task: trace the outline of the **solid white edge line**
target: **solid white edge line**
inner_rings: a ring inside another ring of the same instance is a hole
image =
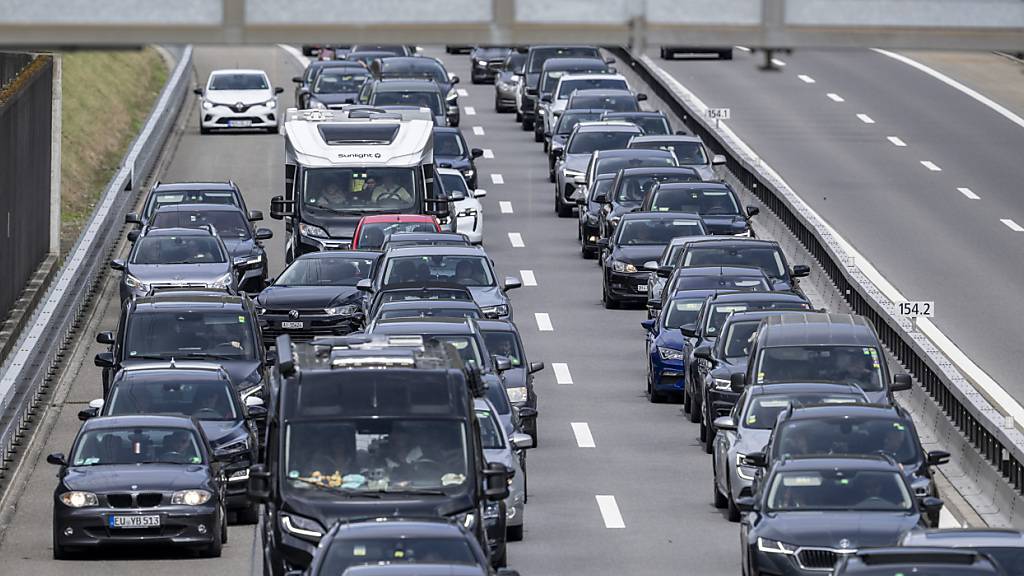
[[[802,82],[809,84],[813,84],[817,82],[813,79],[813,78],[808,75],[804,74],[801,74],[797,76]]]
[[[614,496],[610,495],[595,495],[596,500],[603,520],[606,528],[613,529],[624,529],[625,525]]]
[[[537,281],[534,272],[531,270],[520,270],[520,278],[522,283],[524,287],[537,287]]]
[[[517,248],[522,248],[526,246],[523,239],[521,233],[515,232],[508,233],[508,237],[512,247]]]
[[[552,331],[554,330],[548,313],[539,312],[534,314],[536,323],[537,323],[539,331]]]
[[[501,213],[508,214],[514,213],[512,205],[510,201],[499,201],[499,206]]]
[[[556,383],[562,385],[570,385],[574,383],[567,363],[552,363],[552,368],[556,379]]]
[[[497,173],[493,174],[491,174],[491,179],[493,184],[504,184],[504,180],[502,175]]]
[[[900,147],[905,147],[908,145],[898,137],[894,136],[887,136],[887,140],[895,146]]]
[[[1020,127],[1024,127],[1024,119],[1020,116],[973,89],[928,66],[906,56],[885,50],[875,48],[873,51],[908,65],[931,76],[977,101],[1003,116]]]
[[[856,115],[859,120],[866,124],[875,124],[875,121],[871,117],[866,114],[862,113],[859,113]]]
[[[578,447],[583,448],[597,448],[588,424],[585,422],[570,422]]]
[[[819,222],[846,255],[852,259],[852,264],[891,302],[907,301],[906,297],[820,215],[807,204],[772,167],[765,163],[725,122],[719,124],[719,130],[739,148],[741,152],[762,169],[770,180],[783,190],[788,191],[791,199],[807,216],[810,220]],[[928,318],[918,318],[915,327],[947,356],[949,360],[985,393],[993,407],[997,406],[1004,410],[1020,425],[1024,425],[1024,407],[966,354]],[[691,102],[698,114],[705,114],[708,106],[670,74],[663,70],[653,59],[645,55],[640,58],[667,84],[671,86]]]
[[[1001,219],[1000,221],[1010,229],[1015,232],[1024,232],[1024,227],[1018,224],[1012,219]]]
[[[965,187],[958,187],[957,190],[967,198],[973,200],[977,200],[981,198],[969,188]]]
[[[483,149],[483,158],[486,159],[492,159],[495,157],[492,149]]]
[[[933,162],[929,161],[920,161],[921,165],[928,169],[929,171],[938,172],[943,171],[940,167]]]
[[[827,93],[826,96],[831,100],[835,102],[840,103],[845,102],[845,99],[839,95],[835,93]]]
[[[474,135],[481,136],[485,135],[485,129],[481,126],[473,126],[472,128]]]

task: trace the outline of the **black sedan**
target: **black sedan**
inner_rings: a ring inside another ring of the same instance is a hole
[[[475,159],[483,156],[483,150],[479,148],[469,148],[460,130],[454,127],[434,127],[434,155],[435,163],[441,167],[448,167],[458,170],[464,177],[470,190],[477,190],[478,176],[475,164]]]
[[[863,457],[827,457],[788,458],[773,467],[754,496],[741,498],[740,507],[751,510],[741,522],[741,545],[743,574],[810,575],[830,571],[842,555],[854,553],[863,548],[896,545],[906,532],[925,526],[925,512],[941,508],[942,501],[934,497],[916,498],[901,472],[899,464],[887,456]]]
[[[256,304],[263,328],[264,342],[270,346],[278,335],[286,333],[294,337],[313,337],[323,335],[343,335],[360,328],[363,323],[363,294],[355,287],[359,281],[368,278],[374,263],[381,254],[374,252],[348,251],[310,252],[294,260],[273,283],[257,295]]]
[[[50,454],[46,461],[60,467],[58,484],[54,492],[53,525],[53,555],[55,559],[65,559],[78,550],[118,544],[169,544],[198,548],[204,557],[219,557],[227,535],[223,472],[202,430],[192,418],[148,415],[144,416],[114,416],[91,419],[82,426],[73,444],[70,457],[60,453]]]
[[[503,65],[505,60],[512,51],[510,47],[494,46],[477,46],[470,52],[471,68],[471,80],[473,84],[487,83],[494,82],[499,68]]]
[[[614,179],[615,174],[603,174],[596,177],[594,181],[588,188],[586,197],[577,198],[579,216],[578,237],[581,243],[581,251],[583,259],[591,259],[596,257],[599,251],[596,243],[600,239],[599,218],[603,204],[597,201],[599,195],[607,196]]]
[[[308,88],[300,91],[299,107],[303,109],[340,109],[350,104],[354,104],[363,85],[370,77],[369,72],[361,66],[352,66],[346,67],[333,67],[322,70]]]
[[[478,324],[485,341],[488,353],[508,359],[511,367],[502,373],[510,402],[518,409],[523,421],[523,432],[533,437],[535,448],[538,440],[537,419],[537,396],[534,386],[534,374],[545,368],[545,363],[528,361],[521,337],[515,323],[503,320],[480,320]],[[524,414],[525,407],[531,410]]]
[[[361,73],[364,77],[370,74],[360,62],[345,60],[321,60],[311,62],[304,71],[302,75],[293,77],[292,81],[296,84],[294,94],[296,106],[301,109],[309,107],[308,100],[319,75],[323,72],[328,70],[343,73]],[[360,79],[360,88],[363,81]]]
[[[674,167],[649,167],[627,168],[619,171],[609,191],[604,197],[598,196],[595,200],[605,205],[600,212],[599,222],[600,238],[611,237],[622,216],[637,209],[653,185],[660,182],[700,182],[700,176],[693,168],[676,166]]]

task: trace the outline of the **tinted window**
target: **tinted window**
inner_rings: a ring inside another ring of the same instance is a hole
[[[452,282],[467,286],[494,286],[494,281],[485,257],[468,255],[464,256],[446,255],[434,256],[408,256],[389,258],[382,282],[386,285],[408,282],[420,282],[435,281]]]
[[[725,330],[724,335],[721,339],[722,343],[722,355],[726,358],[731,359],[746,358],[749,354],[759,321],[748,321],[746,322],[735,322],[729,323]]]
[[[655,135],[670,134],[670,129],[668,123],[663,117],[655,116],[643,116],[625,119],[637,125],[643,130],[646,135]]]
[[[435,92],[417,91],[376,91],[372,98],[370,104],[374,106],[386,106],[393,105],[423,107],[430,109],[435,116],[443,115],[444,111],[439,94]]]
[[[702,235],[704,232],[699,221],[680,219],[630,219],[622,222],[617,239],[617,245],[666,245],[674,238],[684,236]]]
[[[532,57],[528,72],[533,73],[539,73],[542,69],[544,62],[551,58],[599,58],[599,53],[596,47],[567,47],[561,48],[553,47],[551,48],[534,48],[532,51]]]
[[[699,175],[687,172],[678,172],[658,174],[638,174],[622,175],[617,190],[615,201],[622,203],[641,203],[656,182],[671,183],[700,181]]]
[[[382,78],[403,78],[428,79],[440,83],[448,82],[447,73],[441,65],[435,61],[427,58],[393,60],[387,59],[381,61]]]
[[[521,74],[523,73],[527,55],[523,53],[516,52],[512,52],[507,59],[505,65],[505,69],[513,72],[517,74]]]
[[[313,89],[313,93],[324,94],[351,93],[358,92],[369,75],[365,70],[354,68],[348,68],[336,70],[326,70],[319,75],[314,85]]]
[[[216,238],[209,236],[144,236],[137,241],[132,253],[130,263],[142,265],[165,264],[199,264],[222,263],[226,262],[226,258]]]
[[[784,278],[788,275],[778,251],[775,247],[757,247],[753,246],[731,247],[695,246],[686,252],[683,264],[685,266],[751,266],[759,268],[764,271],[767,276],[778,279]]]
[[[511,49],[506,47],[477,47],[474,52],[474,54],[477,58],[484,59],[492,59],[503,58],[510,53]]]
[[[294,261],[274,282],[274,286],[355,286],[358,281],[369,277],[370,271],[374,262],[374,258],[349,258],[345,257],[331,258],[324,258],[300,258]]]
[[[594,89],[615,89],[628,90],[628,85],[626,81],[622,79],[610,78],[603,78],[599,77],[569,80],[563,80],[559,86],[559,90],[557,95],[557,99],[568,99],[570,94],[575,90]]]
[[[175,227],[188,228],[198,228],[209,225],[213,227],[217,234],[223,238],[230,239],[250,239],[249,222],[240,211],[184,211],[176,210],[174,211],[157,211],[150,224],[156,228],[171,228]]]
[[[632,94],[612,95],[587,95],[575,94],[568,105],[573,108],[604,109],[617,112],[630,112],[639,110],[638,104],[636,99]]]
[[[178,414],[195,417],[200,420],[239,420],[241,416],[235,405],[233,388],[227,380],[190,381],[182,382],[152,382],[128,380],[121,382],[111,390],[110,396],[104,408],[104,415],[165,414]]]
[[[678,329],[685,325],[695,323],[699,312],[704,303],[704,298],[677,298],[667,302],[663,326],[668,329]]]
[[[801,393],[785,395],[774,394],[762,395],[751,399],[742,418],[742,425],[747,428],[769,430],[774,428],[779,414],[793,404],[842,404],[861,403],[862,399],[849,394]]]
[[[516,337],[514,333],[502,331],[483,332],[486,347],[489,354],[494,355],[507,357],[511,362],[514,368],[522,365],[522,359],[523,355]]]
[[[914,507],[905,484],[899,474],[885,471],[831,470],[782,472],[774,476],[768,495],[768,509],[778,511],[821,510],[844,510],[906,511]]]
[[[567,152],[570,154],[589,154],[597,150],[606,150],[623,148],[629,140],[636,133],[629,131],[587,131],[583,132],[578,132],[573,136]]]
[[[121,465],[151,463],[178,464],[202,464],[203,458],[199,446],[199,440],[192,431],[184,429],[162,428],[145,428],[135,427],[124,429],[104,429],[85,432],[78,441],[71,462],[71,466]]]
[[[253,330],[247,317],[236,312],[216,310],[185,310],[177,311],[137,313],[129,316],[125,345],[126,358],[202,358],[251,359],[256,357]]]
[[[387,236],[394,233],[409,232],[439,232],[438,226],[432,222],[370,222],[363,224],[358,241],[359,249],[375,250],[382,246]]]
[[[477,419],[479,423],[482,448],[487,449],[502,449],[506,446],[504,437],[501,431],[501,427],[495,414],[488,410],[478,410],[476,412]]]
[[[262,74],[232,73],[226,74],[217,74],[212,77],[209,84],[208,90],[213,91],[257,90],[269,89],[266,79]]]
[[[732,195],[728,190],[711,188],[713,189],[660,189],[652,199],[651,211],[674,211],[694,213],[705,215],[739,215],[739,209]]]
[[[457,132],[444,132],[434,132],[434,154],[441,156],[465,156],[465,149],[463,145],[462,139]]]
[[[881,363],[884,359],[875,347],[844,346],[783,346],[766,348],[761,351],[758,362],[757,383],[794,382],[832,382],[854,384],[866,391],[877,391],[883,389],[882,371]]]
[[[442,308],[432,307],[430,308],[407,308],[382,310],[379,316],[380,319],[397,318],[471,318],[477,319],[481,318],[479,310],[467,307],[453,308]]]
[[[303,198],[305,208],[333,212],[390,212],[411,210],[416,205],[417,193],[417,180],[415,170],[410,168],[319,168],[305,171]]]
[[[239,205],[237,197],[233,191],[173,190],[175,191],[158,191],[153,193],[151,201],[147,206],[147,215],[151,215],[158,208],[166,205],[187,204],[214,204]]]
[[[613,179],[609,178],[598,178],[590,189],[589,201],[593,202],[597,194],[603,193],[607,195],[610,192]]]
[[[453,538],[434,538],[403,537],[399,538],[339,538],[329,545],[320,573],[331,575],[340,576],[351,566],[401,564],[452,564],[475,565],[477,562],[468,543],[461,539]]]
[[[1006,574],[1020,574],[1024,573],[1024,547],[998,547],[976,546],[972,548],[988,555],[994,560],[996,564],[1003,568]]]
[[[608,174],[614,174],[622,169],[631,168],[669,166],[676,166],[675,160],[671,157],[641,156],[643,157],[618,157],[602,158],[598,160],[595,170],[595,175]]]
[[[705,317],[705,334],[709,336],[716,336],[730,314],[737,312],[764,310],[806,310],[811,308],[808,303],[759,301],[761,302],[727,304],[718,303],[713,305]]]
[[[442,186],[444,189],[453,200],[459,200],[466,199],[470,197],[468,186],[463,176],[459,174],[452,174],[448,173],[440,175]]]
[[[707,157],[704,150],[703,145],[698,142],[662,141],[664,142],[655,141],[643,142],[634,142],[630,147],[640,149],[659,149],[668,151],[675,155],[680,165],[703,165],[708,163]]]
[[[770,288],[762,276],[732,276],[709,275],[705,276],[681,276],[675,290],[723,290],[743,292],[758,292],[769,291]]]
[[[565,111],[559,118],[557,128],[554,133],[563,135],[570,134],[572,130],[579,122],[598,120],[603,112],[575,112]]]
[[[778,455],[833,454],[889,454],[902,464],[911,464],[920,461],[920,453],[915,432],[908,423],[890,418],[867,418],[844,416],[832,418],[801,419],[788,422],[776,431],[777,439],[773,442]]]

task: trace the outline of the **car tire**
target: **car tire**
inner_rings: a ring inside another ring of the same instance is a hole
[[[705,438],[703,447],[706,454],[711,454],[712,452],[714,439],[717,432],[714,427],[709,424],[703,427],[705,430]]]
[[[211,543],[200,551],[200,556],[204,558],[221,558],[224,541],[223,540],[224,537],[222,533],[220,536],[214,538]]]
[[[607,293],[607,288],[605,284],[602,293],[602,301],[604,308],[609,309],[617,309],[619,305],[618,301],[616,300]]]
[[[260,513],[259,504],[255,502],[250,502],[248,506],[237,510],[235,514],[238,523],[244,525],[253,525],[258,523]]]
[[[727,498],[727,517],[730,522],[739,522],[741,516],[741,512],[731,494],[731,488],[730,492]]]
[[[732,48],[728,50],[723,50],[718,53],[719,58],[723,60],[733,60],[733,53]]]
[[[683,397],[683,411],[688,415],[692,410],[692,399],[686,388],[684,383],[684,388],[682,393]]]
[[[713,473],[712,477],[713,491],[713,504],[716,509],[725,509],[728,505],[728,497],[722,494],[718,488],[717,483],[717,466],[713,458]]]
[[[660,404],[665,402],[665,395],[654,390],[652,382],[648,376],[647,395],[650,403],[656,404]]]
[[[521,112],[517,109],[515,111],[515,121],[520,124],[523,120],[523,116]]]
[[[200,126],[200,134],[202,135],[206,135],[210,134],[211,130],[201,125]]]
[[[549,176],[549,182],[554,183],[556,182],[556,175],[554,170],[549,168],[549,173],[548,178]]]
[[[706,442],[707,434],[707,429],[704,423],[703,418],[699,418],[699,439],[702,444]]]
[[[61,545],[56,541],[56,534],[54,537],[52,555],[54,560],[70,560],[74,558],[74,555],[70,548]]]
[[[500,104],[499,98],[498,97],[496,93],[495,97],[494,108],[496,113],[501,113],[505,112],[505,110]]]
[[[543,149],[545,154],[549,153],[550,145],[549,146],[549,141],[545,138],[544,137]]]
[[[701,405],[699,402],[697,397],[692,394],[692,391],[690,394],[690,409],[688,414],[690,422],[695,423],[699,423],[701,420]]]
[[[542,123],[535,123],[534,130],[534,141],[539,143],[540,142],[544,142],[544,135],[542,127],[541,129]]]
[[[510,542],[518,542],[523,540],[523,525],[519,525],[517,526],[511,526],[507,527],[506,532],[506,540]]]

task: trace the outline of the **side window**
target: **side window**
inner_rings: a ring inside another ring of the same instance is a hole
[[[745,390],[738,399],[736,403],[733,407],[730,416],[738,423],[740,422],[740,418],[743,408],[746,403],[747,394]]]

